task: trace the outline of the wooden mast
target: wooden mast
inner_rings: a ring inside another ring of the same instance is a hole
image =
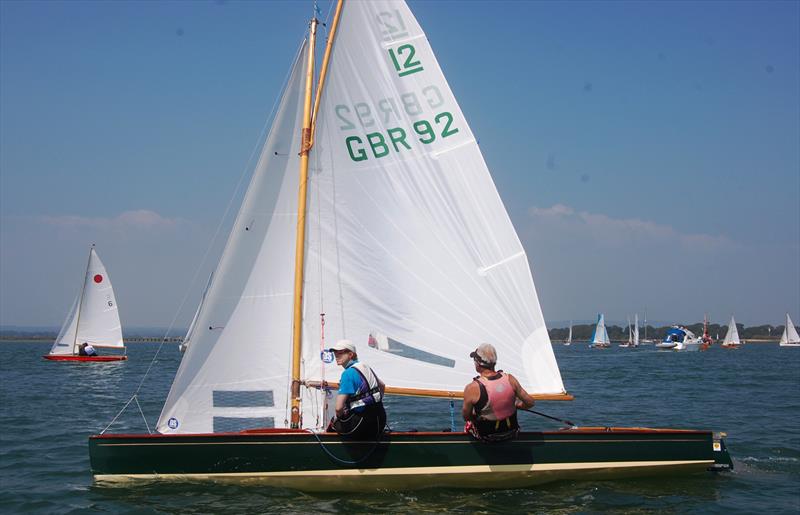
[[[79,328],[80,319],[85,291],[87,278],[88,278],[92,252],[96,244],[92,244],[90,248],[89,256],[87,261],[87,265],[83,284],[81,290],[76,323],[75,332],[72,351],[74,356],[76,353],[77,339]]]
[[[292,376],[291,393],[291,428],[297,428],[301,426],[300,409],[300,376],[302,325],[303,276],[304,272],[305,224],[306,201],[307,197],[308,158],[311,138],[312,96],[314,80],[314,58],[316,31],[318,22],[317,18],[312,18],[310,24],[308,46],[308,63],[306,73],[303,118],[302,139],[300,153],[300,169],[298,203],[298,217],[296,231],[294,298],[292,357],[291,372]]]
[[[296,246],[293,325],[291,403],[291,428],[299,428],[301,424],[300,403],[301,403],[300,386],[301,345],[302,341],[302,310],[304,263],[306,201],[307,197],[308,156],[313,143],[313,139],[322,90],[326,78],[329,60],[343,3],[343,0],[338,0],[330,35],[327,42],[312,113],[311,101],[314,75],[314,50],[318,20],[315,18],[310,21],[308,65],[306,76],[306,88],[304,102],[303,127],[300,157],[300,175],[298,205],[298,218],[296,238]]]

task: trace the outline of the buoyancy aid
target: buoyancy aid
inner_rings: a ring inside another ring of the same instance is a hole
[[[519,430],[515,405],[516,395],[507,375],[499,370],[496,375],[491,378],[480,376],[474,378],[480,389],[480,398],[474,406],[474,412],[476,416],[476,420],[471,432],[476,438],[489,442],[496,441],[503,441],[515,438]]]
[[[349,411],[355,408],[371,406],[382,402],[383,395],[380,389],[380,385],[377,377],[370,367],[360,362],[350,365],[360,374],[367,386],[366,390],[348,397],[346,404],[346,410]]]
[[[499,377],[491,379],[481,376],[476,377],[475,379],[486,393],[487,397],[485,404],[480,407],[476,406],[476,414],[479,419],[495,421],[507,419],[516,413],[516,405],[515,407],[516,394],[506,374],[501,371],[498,372]]]

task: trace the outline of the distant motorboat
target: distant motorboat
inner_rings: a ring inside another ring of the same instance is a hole
[[[698,337],[690,330],[681,326],[675,325],[668,329],[666,334],[662,342],[655,344],[656,348],[661,349],[679,351],[698,351],[702,342],[702,338]]]
[[[800,347],[800,336],[791,319],[788,313],[786,315],[785,327],[780,341],[780,346],[785,347]]]

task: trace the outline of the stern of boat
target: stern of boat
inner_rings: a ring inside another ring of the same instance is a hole
[[[708,470],[716,472],[723,471],[729,471],[734,469],[733,463],[724,440],[726,433],[717,432],[713,434],[713,440],[714,464]]]

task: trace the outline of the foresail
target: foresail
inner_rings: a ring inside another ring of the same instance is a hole
[[[296,59],[279,107],[225,248],[206,294],[191,336],[191,342],[184,355],[156,428],[163,433],[201,433],[234,431],[255,427],[284,427],[290,364],[294,267],[294,241],[297,218],[297,196],[304,71],[306,67],[304,44]]]
[[[81,295],[81,291],[79,291],[52,347],[49,354],[62,355],[72,355],[75,351],[75,340],[77,324],[77,316]]]
[[[324,333],[328,343],[347,337],[357,344],[359,358],[371,365],[386,385],[399,388],[461,391],[476,373],[469,353],[484,341],[497,347],[500,368],[517,376],[531,394],[562,394],[564,389],[540,307],[526,255],[496,189],[476,141],[417,21],[402,1],[385,1],[345,2],[316,126],[317,133],[310,172],[303,341],[303,378],[307,380],[337,380],[341,370],[321,359],[321,313],[325,313]]]
[[[120,348],[124,347],[117,304],[111,282],[105,267],[94,249],[92,247],[84,286],[83,295],[79,308],[80,312],[77,324],[77,344],[88,343],[96,347]]]

